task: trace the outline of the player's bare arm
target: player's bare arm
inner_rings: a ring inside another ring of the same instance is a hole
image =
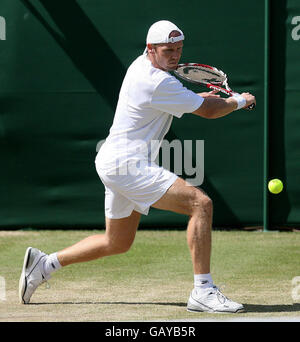
[[[192,113],[205,118],[210,119],[214,119],[222,117],[227,115],[231,113],[237,109],[238,105],[237,101],[234,97],[226,98],[222,98],[217,96],[213,94],[209,95],[209,93],[200,93],[199,95],[205,98],[205,99],[201,106],[197,110]],[[253,103],[257,104],[255,98],[251,93],[242,93],[241,96],[246,100],[246,104],[244,108],[246,108]]]

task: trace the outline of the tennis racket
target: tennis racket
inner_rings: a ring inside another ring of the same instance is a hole
[[[222,71],[214,67],[207,65],[203,64],[191,63],[187,63],[183,64],[179,64],[176,70],[174,70],[174,74],[180,78],[186,81],[199,85],[203,85],[212,90],[217,90],[229,96],[232,96],[239,93],[234,92],[230,87],[229,88],[227,75]],[[244,109],[253,110],[255,107],[255,103],[254,103]]]

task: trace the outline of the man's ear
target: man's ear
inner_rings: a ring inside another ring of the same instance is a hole
[[[153,53],[154,51],[154,45],[152,44],[147,44],[148,52],[149,53]]]

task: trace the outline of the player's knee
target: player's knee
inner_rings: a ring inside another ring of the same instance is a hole
[[[198,214],[202,215],[204,214],[210,216],[212,215],[213,211],[213,203],[210,197],[203,193],[198,189],[197,189],[194,194],[194,197],[192,201],[192,212],[194,215],[198,215]]]
[[[134,242],[130,240],[122,241],[124,240],[120,240],[116,239],[118,240],[109,240],[107,245],[111,255],[118,254],[126,253],[131,247],[133,243]]]
[[[205,196],[202,201],[202,205],[205,211],[209,212],[207,213],[212,213],[213,209],[213,203],[210,197],[206,196]]]
[[[116,248],[116,252],[119,254],[128,252],[130,249],[132,245],[132,242],[126,242],[124,243],[123,243]]]

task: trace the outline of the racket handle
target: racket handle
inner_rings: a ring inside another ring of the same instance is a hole
[[[248,110],[253,110],[255,107],[255,103],[252,104],[244,109]]]

